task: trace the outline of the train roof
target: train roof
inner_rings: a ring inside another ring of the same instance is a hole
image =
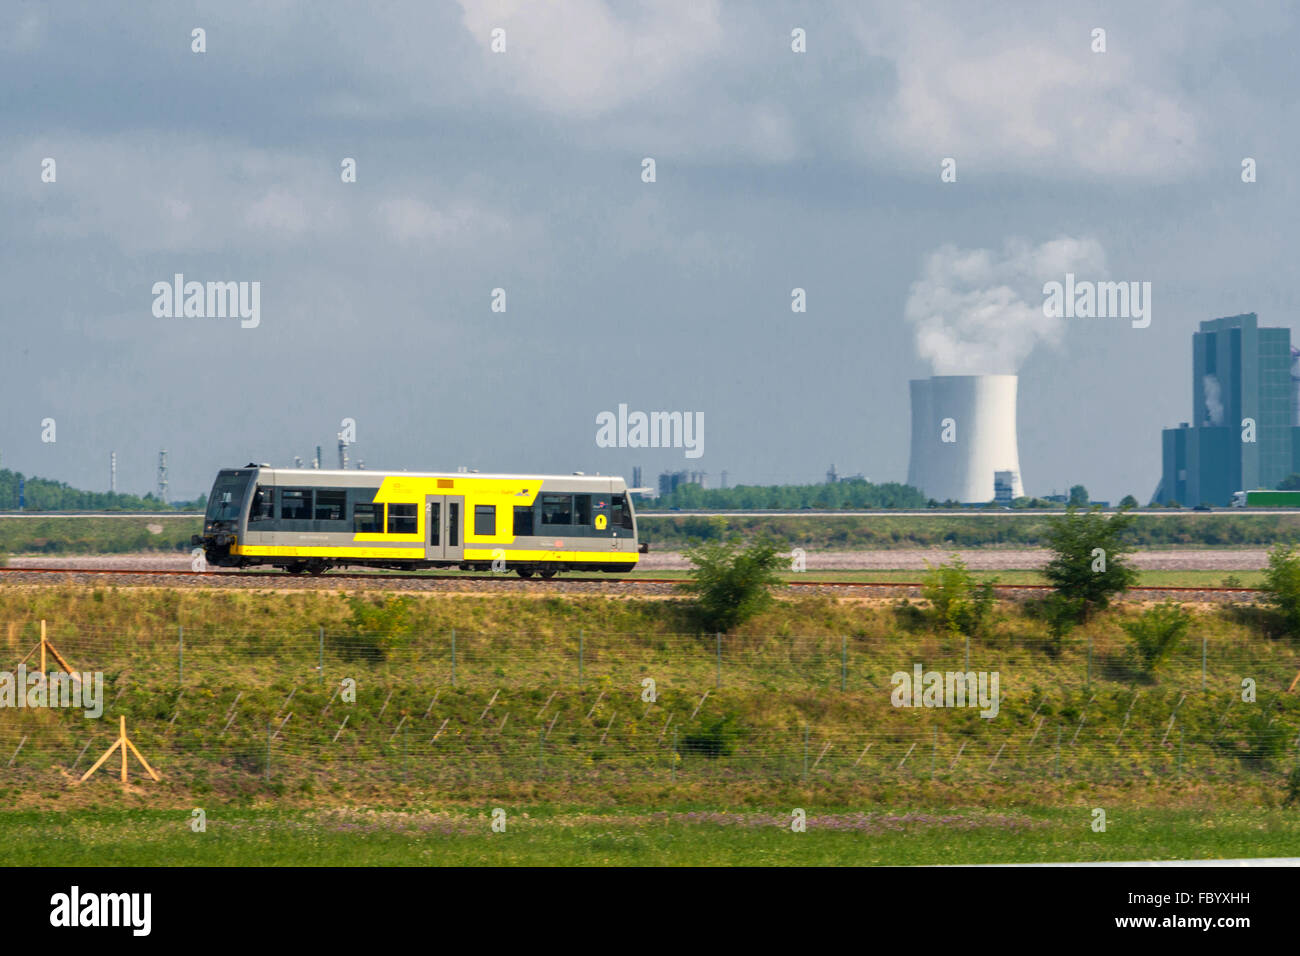
[[[381,479],[388,476],[405,477],[465,479],[469,478],[486,479],[515,479],[540,480],[557,482],[562,481],[625,482],[622,476],[597,474],[593,475],[577,473],[562,474],[509,473],[409,471],[366,469],[311,469],[279,468],[264,464],[251,463],[243,468],[221,469],[225,471],[250,471],[269,472],[277,478],[281,476],[302,476],[306,478],[341,478],[356,479],[360,477],[372,476]]]

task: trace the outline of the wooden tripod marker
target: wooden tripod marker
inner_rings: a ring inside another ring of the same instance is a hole
[[[40,655],[40,669],[42,674],[47,674],[47,652],[73,680],[81,684],[81,676],[75,672],[54,646],[46,638],[46,622],[43,618],[40,623],[41,627],[41,635],[39,644],[26,654],[19,663],[21,664],[38,651]]]
[[[121,764],[120,777],[123,784],[128,782],[128,762],[127,755],[128,747],[155,782],[160,781],[160,777],[148,763],[128,737],[125,728],[125,716],[120,716],[120,736],[113,744],[80,779],[77,783],[83,782],[91,776],[115,751],[120,749],[121,755]]]

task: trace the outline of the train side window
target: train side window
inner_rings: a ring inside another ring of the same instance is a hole
[[[280,491],[280,520],[310,520],[312,516],[312,489],[301,489],[285,488]]]
[[[530,506],[514,506],[513,530],[514,536],[532,536],[534,532],[534,509]]]
[[[383,529],[384,507],[383,503],[357,503],[354,507],[354,533],[380,533]]]
[[[346,491],[342,489],[316,489],[315,496],[314,516],[316,520],[327,520],[334,521],[345,520],[346,498]]]
[[[541,497],[541,524],[546,525],[572,525],[572,495],[544,494]]]
[[[260,485],[255,488],[253,500],[250,508],[249,521],[252,522],[269,520],[273,519],[273,496],[270,490],[264,489]]]
[[[428,531],[429,529],[428,541],[429,545],[435,547],[439,546],[441,542],[440,536],[440,532],[442,508],[442,501],[436,500],[429,503],[428,508]]]
[[[592,523],[592,496],[588,494],[579,494],[574,496],[574,517],[573,524],[581,526],[590,526]]]
[[[417,506],[413,504],[388,504],[388,510],[387,533],[392,534],[414,534],[418,532],[417,521]]]
[[[497,532],[497,510],[495,505],[476,505],[474,516],[474,532],[476,536],[495,536]]]
[[[631,531],[633,528],[632,514],[627,505],[625,495],[615,495],[612,499],[612,516],[611,525]]]
[[[460,507],[460,502],[448,502],[449,513],[448,520],[448,547],[459,547]]]

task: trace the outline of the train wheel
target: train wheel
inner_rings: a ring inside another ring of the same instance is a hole
[[[531,569],[526,569],[520,568],[515,570],[518,576],[524,579],[528,579],[532,577],[534,573]]]
[[[540,578],[549,580],[554,577],[558,573],[554,570],[545,570],[540,572]]]
[[[287,566],[283,569],[288,572],[295,575],[304,573],[307,569],[306,563],[296,562]]]
[[[308,565],[306,570],[313,576],[318,576],[325,572],[328,568],[327,565],[322,562],[311,562]]]

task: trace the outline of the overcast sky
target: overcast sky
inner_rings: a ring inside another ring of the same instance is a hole
[[[371,468],[621,473],[685,468],[750,483],[819,481],[829,465],[879,481],[906,478],[909,434],[908,379],[930,374],[942,349],[917,347],[925,322],[975,323],[981,362],[1019,366],[1020,462],[1027,492],[1040,495],[1082,481],[1097,498],[1150,497],[1159,477],[1159,431],[1191,416],[1191,333],[1203,319],[1255,310],[1263,325],[1294,325],[1297,314],[1297,21],[1279,5],[1073,4],[1067,13],[1049,5],[933,3],[496,2],[6,3],[0,10],[0,227],[3,231],[0,466],[106,490],[110,450],[118,451],[119,491],[152,491],[159,448],[168,448],[173,498],[206,492],[217,468],[261,460],[284,466],[321,444],[332,466],[341,418],[356,419],[358,456]],[[1045,283],[1076,264],[1081,279],[1151,282],[1151,326],[1140,330],[1123,318],[1033,322]],[[193,281],[260,282],[260,325],[244,329],[236,318],[155,317],[153,285],[178,273]],[[596,415],[619,407],[704,414],[703,450],[598,448]],[[793,288],[806,289],[807,313],[791,312]],[[1255,159],[1258,182],[1242,183],[1242,158]],[[357,182],[342,182],[341,162],[356,159]],[[806,30],[806,53],[792,52],[792,29]],[[193,29],[206,30],[206,53],[192,53]],[[943,159],[956,160],[956,182],[941,182]],[[41,442],[44,418],[56,420],[56,442]],[[491,311],[495,288],[506,290],[506,312]],[[644,158],[655,159],[656,182],[642,182]],[[44,158],[55,159],[56,181],[42,182]],[[505,53],[491,51],[495,28],[505,29]],[[1093,52],[1095,28],[1105,29],[1106,52]]]

